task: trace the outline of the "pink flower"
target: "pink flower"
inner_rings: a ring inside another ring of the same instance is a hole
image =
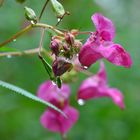
[[[115,35],[115,28],[111,20],[98,13],[97,13],[92,16],[92,20],[95,25],[96,28],[96,32],[92,33],[86,42],[81,49],[79,55],[79,60],[82,65],[88,67],[93,64],[98,60],[102,58],[104,58],[108,60],[110,62],[118,66],[130,67],[132,65],[132,61],[130,56],[129,53],[124,50],[121,45],[113,43],[113,39]]]
[[[58,107],[61,107],[62,104],[66,104],[68,103],[68,99],[70,95],[70,87],[66,84],[62,84],[62,86],[60,90],[57,86],[58,85],[53,84],[52,81],[48,80],[50,81],[47,81],[40,85],[39,90],[38,88],[37,96],[46,101],[50,102]]]
[[[77,110],[69,105],[69,103],[68,99],[70,95],[70,87],[66,84],[62,84],[62,86],[60,90],[57,86],[52,83],[52,81],[46,81],[39,87],[37,95],[42,99],[49,102],[53,104],[59,108],[66,114],[67,118],[63,116],[63,115],[56,111],[51,108],[49,108],[45,111],[41,117],[40,121],[44,128],[46,128],[53,132],[58,132],[62,134],[62,135],[68,131],[76,122],[78,120],[79,114]]]
[[[104,66],[104,65],[102,62],[100,68],[99,72],[95,75],[92,75],[94,76],[87,78],[89,79],[84,80],[79,89],[78,94],[78,99],[88,100],[93,98],[94,100],[94,98],[107,97],[111,98],[116,105],[118,105],[122,110],[124,107],[123,96],[121,92],[117,89],[116,88],[112,88],[108,87],[107,83],[106,72]]]
[[[43,115],[41,117],[41,123],[44,127],[45,128],[46,128],[53,132],[57,132],[62,134],[62,135],[66,133],[76,122],[78,119],[79,114],[77,110],[74,108],[70,106],[67,106],[61,110],[69,117],[67,118],[66,118],[59,113],[51,109],[49,109],[43,113]]]

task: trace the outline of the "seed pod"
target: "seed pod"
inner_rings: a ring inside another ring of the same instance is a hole
[[[58,19],[60,19],[64,16],[65,12],[64,8],[62,4],[56,0],[52,0],[49,2],[51,2],[53,10],[55,13]]]
[[[37,17],[35,13],[31,8],[26,7],[24,8],[25,10],[25,15],[26,19],[34,22],[35,23],[37,23]]]
[[[71,70],[72,68],[72,64],[63,59],[58,59],[60,60],[55,60],[52,65],[52,67],[54,74],[56,77],[59,76],[63,75],[64,73]]]

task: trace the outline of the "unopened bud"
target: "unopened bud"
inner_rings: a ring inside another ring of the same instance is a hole
[[[60,76],[64,74],[66,72],[71,70],[72,68],[72,64],[63,59],[58,59],[60,60],[55,60],[53,63],[52,68],[55,76]]]
[[[56,0],[51,0],[52,7],[58,19],[59,18],[60,19],[64,16],[65,12],[64,8],[62,4]]]
[[[74,39],[75,39],[73,35],[70,33],[65,33],[65,38],[66,42],[72,46],[74,43]]]
[[[82,48],[82,44],[79,40],[75,40],[74,45],[73,44],[75,52],[78,53],[79,53],[81,46]]]
[[[25,8],[25,13],[26,19],[34,22],[35,23],[37,23],[37,17],[35,13],[31,8],[25,7],[24,10]]]
[[[74,45],[76,48],[81,48],[82,47],[82,43],[78,40],[75,40]]]
[[[80,30],[74,29],[72,29],[71,32],[71,34],[75,36],[78,35],[79,31]]]
[[[57,57],[59,55],[60,49],[60,41],[57,39],[53,39],[51,42],[51,46],[50,46],[52,53],[56,55]]]

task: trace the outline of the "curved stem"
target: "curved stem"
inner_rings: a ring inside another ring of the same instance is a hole
[[[23,34],[28,31],[32,29],[32,25],[30,25],[26,27],[25,28],[18,32],[14,35],[5,41],[0,44],[0,47],[2,47],[7,44],[9,43]]]
[[[50,25],[41,23],[36,23],[38,24],[33,24],[33,27],[43,27],[49,29],[62,36],[64,35],[64,33],[54,27]]]
[[[0,47],[2,47],[7,44],[11,42],[15,39],[17,38],[26,32],[30,30],[34,27],[38,27],[41,28],[39,27],[43,28],[41,27],[49,29],[62,36],[65,34],[62,32],[50,25],[41,23],[36,23],[38,24],[31,24],[20,31],[18,32],[14,35],[5,41],[1,43],[0,42]]]

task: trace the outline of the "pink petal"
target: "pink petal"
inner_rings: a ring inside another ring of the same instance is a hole
[[[117,105],[122,109],[126,108],[125,107],[123,100],[123,98],[124,98],[122,94],[118,89],[114,88],[109,88],[111,89],[108,89],[107,93],[109,97],[110,95],[110,99],[111,97],[112,99],[116,105]]]
[[[132,63],[131,57],[130,57],[129,53],[124,50],[121,45],[117,44],[113,44],[111,45],[106,47],[100,46],[101,52],[103,57],[105,58],[112,63],[118,66],[123,66],[129,68],[127,67],[131,67]]]
[[[91,45],[93,44],[88,44],[86,43],[81,49],[79,55],[79,60],[82,65],[85,66],[89,67],[90,65],[94,63],[98,60],[102,58],[102,54],[101,56],[100,51],[98,47],[94,46]]]
[[[103,63],[101,63],[100,69],[98,73],[97,74],[93,76],[88,78],[89,79],[84,80],[79,89],[78,94],[78,99],[88,100],[91,99],[99,98],[103,97],[107,97],[112,98],[112,99],[116,105],[117,104],[122,110],[124,108],[123,97],[122,93],[117,89],[115,88],[109,88],[107,84],[106,72],[105,71]]]
[[[100,13],[96,13],[92,16],[92,20],[95,25],[96,29],[100,34],[100,35],[104,40],[108,41],[112,41],[115,35],[115,28],[111,20],[105,17],[101,14]]]
[[[40,85],[39,90],[38,88],[37,96],[44,100],[52,103],[55,102],[59,102],[63,101],[68,100],[70,93],[70,87],[66,84],[62,84],[62,86],[60,90],[57,86],[58,85],[54,85],[52,82],[52,81],[49,80]]]
[[[107,85],[107,81],[106,72],[104,66],[104,65],[101,61],[100,68],[99,72],[95,75],[94,75],[83,81],[79,89],[78,94],[78,99],[82,99],[87,100],[93,98],[98,98],[104,96],[105,96],[102,91],[105,89],[106,89]]]
[[[51,109],[50,109],[43,113],[43,115],[42,115],[40,120],[42,125],[43,125],[43,127],[48,129],[53,132],[56,132],[64,134],[65,133],[75,124],[78,119],[79,115],[78,111],[74,108],[70,106],[66,106],[62,111],[69,117],[67,118],[66,118],[57,112]]]

